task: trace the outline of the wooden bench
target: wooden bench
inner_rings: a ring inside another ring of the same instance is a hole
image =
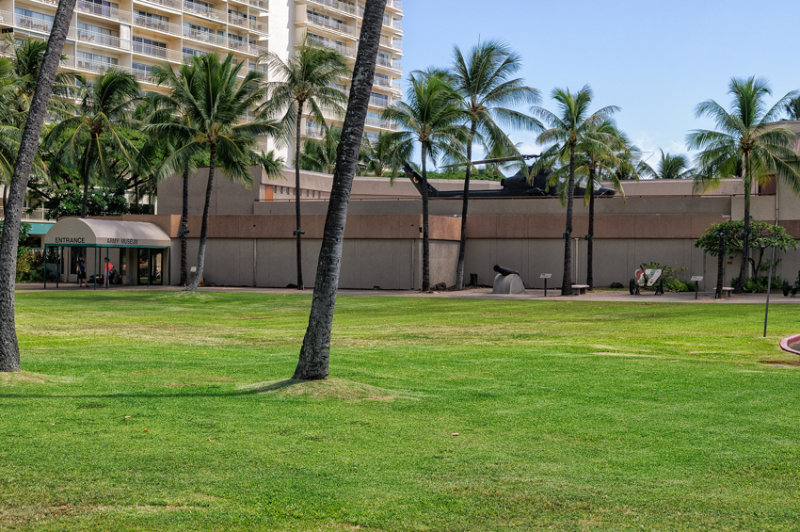
[[[584,295],[589,287],[589,285],[583,284],[574,284],[570,287],[574,290],[578,290],[579,295]]]
[[[727,287],[723,286],[722,289],[722,295],[727,296],[729,299],[734,289],[733,287]]]

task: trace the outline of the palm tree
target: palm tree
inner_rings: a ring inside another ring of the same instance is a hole
[[[621,169],[633,177],[637,176],[635,165],[631,164],[630,153],[636,150],[622,132],[618,130],[614,123],[609,120],[605,120],[601,123],[591,127],[578,145],[575,151],[579,154],[575,170],[576,176],[583,176],[581,180],[585,187],[585,193],[584,202],[589,206],[587,243],[586,280],[589,290],[593,290],[593,247],[595,204],[595,190],[602,178],[608,180],[612,187],[624,196],[624,190],[620,181],[618,169]]]
[[[466,114],[460,105],[460,97],[446,79],[436,74],[417,73],[410,75],[410,86],[406,95],[406,100],[397,103],[384,111],[383,117],[400,125],[404,130],[388,134],[398,150],[409,152],[416,141],[420,144],[422,177],[424,181],[422,189],[423,233],[423,260],[422,291],[430,291],[428,211],[427,180],[427,161],[429,157],[434,163],[442,153],[460,152],[465,135],[462,124]]]
[[[311,138],[305,139],[298,165],[301,169],[332,174],[335,168],[337,150],[341,135],[341,128],[333,126],[325,129],[322,139],[315,139]]]
[[[325,125],[324,110],[336,114],[341,114],[346,97],[341,87],[340,79],[347,74],[346,59],[335,50],[313,46],[305,40],[296,50],[293,56],[286,63],[276,55],[269,53],[261,59],[280,80],[267,83],[269,98],[261,110],[266,116],[271,117],[280,112],[284,112],[282,121],[287,132],[294,127],[295,161],[295,202],[296,228],[294,234],[296,238],[297,273],[297,289],[303,291],[301,240],[300,175],[301,123],[307,105],[311,118],[319,124]]]
[[[330,341],[342,253],[342,247],[350,192],[357,165],[364,125],[370,99],[382,23],[386,0],[370,0],[365,4],[357,55],[352,80],[352,86],[339,147],[321,248],[318,261],[311,311],[298,362],[293,379],[326,379],[329,373]]]
[[[660,150],[660,158],[656,169],[645,163],[642,164],[642,173],[654,179],[690,179],[694,177],[694,170],[690,165],[687,157],[683,155],[672,155]]]
[[[538,142],[542,144],[555,144],[543,154],[542,160],[546,160],[553,154],[558,154],[559,159],[567,161],[568,167],[566,197],[567,208],[566,217],[566,226],[564,234],[564,266],[561,295],[572,295],[570,238],[572,233],[573,205],[575,182],[575,155],[578,144],[585,141],[592,130],[604,121],[613,113],[619,109],[615,106],[608,106],[589,114],[588,110],[592,97],[591,89],[587,85],[574,94],[567,89],[555,89],[552,94],[558,105],[560,115],[539,107],[533,109],[550,127],[538,136]]]
[[[521,67],[521,58],[505,45],[494,40],[474,47],[466,58],[458,47],[454,48],[453,66],[450,76],[454,87],[461,96],[461,104],[467,114],[469,133],[466,142],[466,161],[472,161],[472,146],[477,137],[485,142],[487,150],[502,156],[518,154],[518,150],[497,122],[525,129],[542,130],[541,122],[532,117],[508,107],[521,104],[533,105],[539,101],[538,91],[525,85],[522,79],[513,77]],[[455,289],[463,289],[463,271],[464,267],[471,164],[466,164],[462,205],[461,230]]]
[[[687,143],[690,149],[701,150],[696,159],[699,170],[697,180],[705,187],[718,185],[720,178],[742,175],[745,196],[744,205],[744,232],[742,246],[742,262],[734,292],[739,293],[743,290],[750,243],[750,214],[751,190],[754,183],[764,183],[774,176],[783,180],[800,193],[800,154],[795,150],[796,134],[790,130],[773,124],[783,111],[787,103],[795,94],[790,92],[768,109],[764,99],[772,93],[765,80],[750,77],[746,79],[732,78],[728,92],[734,97],[730,112],[713,100],[704,101],[697,106],[696,116],[707,116],[715,120],[718,130],[694,130],[687,136]]]
[[[199,156],[207,153],[209,158],[209,169],[202,220],[196,275],[185,289],[196,290],[203,275],[208,225],[208,214],[216,167],[219,163],[229,177],[247,182],[251,179],[247,166],[254,161],[255,156],[252,150],[259,135],[274,135],[279,133],[280,127],[273,122],[263,121],[242,122],[248,111],[260,102],[264,95],[260,71],[248,71],[241,81],[237,78],[245,62],[236,62],[231,52],[223,60],[214,54],[193,57],[191,67],[195,72],[190,75],[183,72],[179,75],[185,79],[192,79],[191,83],[169,82],[172,91],[170,97],[176,109],[184,118],[175,121],[151,124],[148,129],[156,134],[162,134],[175,139],[184,139],[180,147],[164,161],[164,171],[173,174],[184,171],[189,164]]]
[[[87,217],[87,203],[89,186],[92,176],[107,178],[110,174],[110,166],[106,151],[115,148],[130,165],[137,150],[121,130],[129,120],[134,101],[140,96],[140,87],[135,77],[129,73],[112,69],[97,78],[94,84],[83,86],[77,114],[59,122],[48,134],[45,143],[48,147],[55,147],[54,156],[68,166],[79,168],[83,183],[83,197],[81,217]]]
[[[395,145],[397,139],[386,132],[381,132],[376,141],[372,144],[367,138],[362,145],[365,170],[371,173],[377,177],[381,177],[387,172],[391,172],[392,175],[396,175],[404,163],[411,158],[413,146],[406,144],[399,146]]]
[[[800,120],[800,96],[792,98],[785,103],[784,109],[786,113],[789,120]]]
[[[176,72],[168,65],[158,65],[154,68],[152,78],[157,84],[167,87],[170,92],[166,95],[155,93],[148,95],[152,108],[151,112],[145,121],[150,124],[168,123],[172,122],[184,124],[188,127],[171,131],[171,136],[162,136],[167,152],[173,153],[182,146],[191,142],[191,135],[196,131],[188,121],[189,116],[182,107],[184,102],[179,98],[174,97],[179,94],[192,94],[194,90],[192,86],[198,79],[198,70],[191,64],[184,63]],[[189,179],[191,173],[197,166],[198,160],[188,159],[181,170],[182,178],[182,208],[178,234],[180,242],[180,286],[186,286],[188,282],[188,223]],[[164,177],[164,170],[163,165],[158,176]],[[160,136],[153,135],[154,139]]]
[[[20,146],[9,187],[8,209],[4,214],[4,221],[0,243],[0,372],[20,371],[20,358],[15,326],[14,287],[19,231],[24,198],[35,155],[39,146],[40,133],[45,118],[61,55],[75,4],[75,0],[61,0],[58,5],[50,35],[40,70],[36,89],[30,107],[20,142]]]

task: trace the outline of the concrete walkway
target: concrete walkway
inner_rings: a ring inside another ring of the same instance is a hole
[[[638,296],[631,296],[627,290],[618,290],[598,289],[579,296],[560,296],[560,289],[549,289],[546,298],[542,289],[531,289],[520,295],[495,295],[490,288],[470,288],[459,292],[447,291],[425,293],[407,290],[369,290],[341,289],[338,294],[350,296],[399,296],[429,298],[455,298],[565,301],[604,302],[657,303],[765,304],[766,294],[746,294],[734,295],[729,298],[713,299],[713,292],[700,293],[697,300],[693,292],[683,293],[666,293],[661,296],[656,296],[650,291]],[[300,293],[311,295],[314,291],[310,288],[301,292],[295,289],[279,288],[235,287],[201,287],[201,291],[214,292],[295,294]],[[41,283],[21,283],[16,286],[18,292],[67,291],[94,292],[94,288],[79,288],[73,283],[60,283],[59,288],[50,282],[47,289],[43,291]],[[171,286],[132,286],[114,285],[110,290],[98,287],[96,291],[179,291],[181,287]],[[770,295],[770,304],[800,304],[800,297],[784,297],[781,292],[775,291]]]

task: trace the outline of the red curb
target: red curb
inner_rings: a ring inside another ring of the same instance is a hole
[[[780,341],[780,345],[781,349],[794,354],[800,355],[800,351],[794,349],[790,347],[790,344],[796,343],[796,342],[800,341],[800,334],[796,335],[785,338]]]

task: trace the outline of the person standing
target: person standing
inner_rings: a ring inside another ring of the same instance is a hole
[[[107,289],[110,285],[111,276],[114,266],[107,257],[104,260],[104,268],[103,272],[104,280],[104,285]]]
[[[77,260],[76,272],[77,274],[77,282],[79,287],[88,286],[86,283],[86,266],[84,256],[80,255]]]

